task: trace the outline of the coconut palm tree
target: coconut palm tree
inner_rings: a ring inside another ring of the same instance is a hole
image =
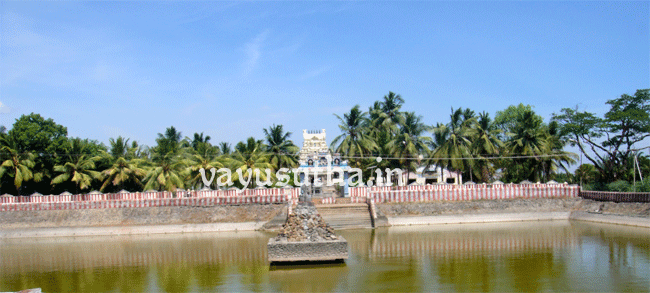
[[[525,180],[540,181],[544,167],[542,158],[540,156],[551,153],[551,146],[548,134],[545,129],[542,120],[537,118],[534,112],[530,110],[526,110],[517,116],[517,122],[514,127],[512,135],[510,139],[506,144],[509,154],[516,156],[527,156],[524,158],[519,158],[513,159],[513,164],[509,167],[516,172],[510,172],[509,180],[514,181]]]
[[[269,154],[269,161],[276,169],[283,168],[292,168],[298,165],[298,159],[297,154],[299,149],[289,138],[292,132],[283,132],[283,125],[274,125],[267,129],[263,129],[266,139],[266,150]]]
[[[164,134],[158,132],[157,145],[152,150],[152,166],[148,167],[148,171],[144,179],[145,185],[144,189],[148,190],[152,189],[159,190],[175,191],[176,189],[185,187],[184,179],[187,174],[187,166],[189,165],[188,154],[188,149],[192,143],[187,139],[181,141],[181,133],[176,130],[174,126],[167,128]]]
[[[94,180],[100,180],[102,176],[100,172],[94,170],[95,168],[95,163],[100,157],[88,157],[85,155],[80,155],[73,160],[61,165],[55,165],[53,171],[61,174],[52,179],[52,184],[57,185],[69,182],[74,184],[75,188],[75,194],[89,188]]]
[[[450,116],[450,122],[446,125],[438,124],[430,129],[433,134],[433,139],[431,143],[432,153],[427,161],[427,165],[435,164],[455,171],[463,171],[470,170],[473,165],[471,148],[471,132],[470,130],[475,122],[475,118],[464,119],[463,110],[460,108],[456,110],[452,109],[452,113]]]
[[[395,126],[385,127],[381,123],[385,120],[381,119],[384,114],[382,107],[383,103],[380,101],[375,101],[368,111],[368,115],[367,122],[364,128],[367,133],[368,138],[377,146],[372,151],[370,157],[389,157],[392,151],[389,145],[394,136],[393,132],[391,130]],[[370,177],[374,176],[373,171],[377,168],[381,170],[400,168],[400,162],[395,160],[382,160],[378,162],[374,159],[369,158],[365,159],[356,160],[362,166],[369,166],[368,169],[364,169],[364,176]]]
[[[394,152],[393,145],[392,147],[391,143],[395,138],[391,138],[390,132],[384,130],[380,130],[371,133],[372,140],[377,146],[373,152],[373,156],[378,157],[385,157],[392,156]],[[386,168],[392,169],[401,167],[401,162],[396,160],[382,160],[378,162],[374,159],[368,159],[368,165],[374,165],[382,170]]]
[[[62,148],[65,155],[62,159],[69,160],[73,160],[73,158],[79,155],[86,155],[89,157],[93,157],[97,155],[103,151],[106,151],[106,147],[94,140],[87,139],[83,139],[76,137],[69,139],[63,143]]]
[[[162,157],[150,167],[143,181],[146,182],[144,189],[147,190],[159,190],[174,191],[177,189],[185,187],[184,180],[186,173],[186,168],[189,163],[187,159],[177,156],[173,152],[169,152],[168,154]]]
[[[342,134],[334,138],[331,144],[332,149],[336,152],[353,159],[356,157],[363,157],[367,156],[378,147],[369,135],[367,127],[368,123],[367,114],[359,109],[359,105],[355,105],[350,111],[349,113],[344,114],[343,118],[335,114],[335,115],[340,122],[339,127],[342,132]]]
[[[541,158],[542,172],[542,178],[546,181],[550,181],[559,168],[568,173],[568,165],[575,163],[578,156],[576,154],[569,152],[563,150],[566,143],[561,134],[559,125],[557,121],[552,121],[546,126],[548,148],[547,148],[552,156]]]
[[[171,126],[172,127],[167,128],[164,134],[158,132],[158,138],[156,139],[157,145],[153,150],[153,160],[156,161],[164,160],[169,154],[174,155],[178,154],[180,151],[182,146],[181,143],[181,132],[176,131],[175,127]]]
[[[475,111],[472,110],[468,108],[465,109],[460,111],[461,113],[462,119],[464,121],[466,121],[476,117]],[[460,108],[458,109],[460,110]]]
[[[201,133],[194,133],[194,137],[191,139],[187,136],[184,141],[188,141],[193,153],[200,154],[201,156],[208,157],[214,159],[219,155],[219,148],[212,146],[208,141],[212,138],[209,136],[204,136],[203,132]]]
[[[232,151],[231,149],[231,145],[229,143],[225,142],[220,142],[219,145],[219,149],[221,154],[226,155],[230,155]]]
[[[114,158],[116,159],[120,157],[126,157],[129,152],[128,142],[129,140],[128,138],[126,139],[121,136],[116,137],[118,138],[111,138],[109,139],[110,147],[110,155]]]
[[[247,188],[256,187],[256,173],[259,174],[259,180],[263,182],[274,179],[274,173],[270,172],[270,178],[267,174],[266,170],[272,170],[273,166],[268,160],[267,156],[260,153],[256,153],[249,156],[244,156],[240,153],[236,151],[230,159],[230,164],[233,171],[232,178],[232,182],[237,183],[246,182],[246,185],[241,184],[243,188]],[[240,172],[242,177],[240,179],[240,174],[237,172]]]
[[[247,185],[241,184],[243,188],[256,187],[255,172],[258,172],[260,181],[265,181],[273,179],[266,176],[266,169],[272,170],[273,166],[269,161],[269,155],[263,150],[267,147],[259,140],[252,137],[248,138],[246,143],[240,142],[236,145],[236,150],[227,161],[227,163],[233,171],[232,180],[235,184],[245,182]],[[271,172],[271,177],[274,175]]]
[[[0,148],[2,163],[0,166],[0,179],[2,179],[5,175],[13,178],[13,184],[19,196],[25,182],[32,180],[38,183],[42,178],[42,173],[35,173],[33,169],[35,165],[35,155],[30,152],[24,152],[22,153],[18,151],[18,144],[14,137],[10,135],[3,135],[0,139]]]
[[[194,150],[198,150],[198,149],[201,144],[205,144],[210,142],[208,141],[212,138],[209,135],[204,137],[204,135],[202,131],[199,135],[199,133],[194,133],[194,136],[191,142],[191,145]]]
[[[150,148],[145,145],[139,145],[137,141],[131,141],[131,146],[128,150],[127,156],[124,158],[131,159],[135,159],[133,158],[142,159],[149,159],[151,153]]]
[[[105,179],[103,184],[100,189],[103,193],[107,188],[111,187],[118,190],[123,190],[126,184],[136,185],[134,186],[142,187],[141,179],[145,177],[147,173],[146,170],[138,165],[139,159],[128,160],[121,156],[117,158],[110,168],[106,169],[102,173]]]
[[[581,187],[584,184],[590,184],[597,181],[599,174],[599,173],[595,166],[591,164],[581,164],[575,171],[575,175],[577,183],[580,183]]]
[[[488,182],[494,172],[494,168],[492,163],[488,159],[499,154],[500,149],[504,148],[504,144],[498,137],[500,130],[496,128],[489,115],[486,111],[479,114],[477,122],[473,127],[469,129],[469,136],[471,137],[472,143],[471,147],[473,155],[477,160],[475,162],[475,167],[473,170],[474,175],[477,179],[477,181]]]
[[[200,154],[193,154],[189,160],[189,164],[187,168],[186,173],[189,175],[187,188],[199,189],[207,186],[204,186],[202,176],[199,170],[203,169],[206,174],[210,174],[210,170],[213,168],[217,170],[226,166],[222,163],[222,158],[206,157]]]
[[[400,130],[390,142],[388,146],[391,151],[392,156],[398,158],[401,165],[407,169],[407,179],[411,171],[416,169],[420,162],[419,157],[420,155],[424,156],[428,155],[429,150],[427,145],[431,140],[431,138],[423,136],[423,134],[426,130],[426,126],[422,123],[422,117],[417,115],[413,112],[406,112],[403,121],[400,126]]]
[[[235,146],[235,152],[237,152],[245,156],[248,156],[254,153],[263,152],[266,148],[267,147],[263,144],[262,140],[258,140],[253,137],[249,137],[245,142],[242,141],[237,143]]]
[[[404,117],[402,112],[400,112],[401,107],[404,103],[404,99],[398,94],[392,93],[394,92],[389,92],[389,94],[383,97],[383,101],[379,103],[380,112],[376,114],[378,119],[377,123],[383,128],[391,133],[392,135],[397,134],[398,130],[398,125],[403,121]]]

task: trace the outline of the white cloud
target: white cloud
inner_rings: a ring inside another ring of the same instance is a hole
[[[244,74],[246,75],[252,72],[256,66],[262,54],[262,47],[269,34],[269,30],[265,30],[250,41],[245,45],[246,49],[247,59],[244,64]]]
[[[0,113],[9,113],[11,109],[7,106],[4,103],[0,102]]]
[[[43,78],[44,73],[49,71],[45,69],[54,67],[67,62],[76,54],[76,50],[64,42],[43,34],[31,29],[32,22],[18,15],[8,12],[4,16],[5,25],[2,29],[3,36],[1,45],[4,47],[3,72],[0,80],[3,84],[8,85],[20,80],[27,78],[33,79],[34,77]]]
[[[327,65],[314,70],[312,70],[303,75],[298,79],[303,80],[304,80],[316,77],[326,72],[330,71],[333,67],[334,66],[328,65]]]
[[[3,15],[4,24],[1,30],[0,44],[3,48],[2,70],[0,70],[0,83],[7,89],[20,89],[26,84],[33,84],[42,89],[67,91],[84,96],[88,104],[92,105],[94,100],[115,105],[132,104],[139,100],[175,96],[187,91],[187,85],[181,82],[167,81],[157,79],[130,56],[136,56],[138,47],[133,44],[131,40],[116,38],[110,28],[92,28],[53,23],[39,19],[31,19],[7,10]]]

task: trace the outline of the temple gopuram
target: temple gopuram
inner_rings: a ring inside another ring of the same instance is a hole
[[[303,130],[303,145],[299,153],[299,162],[300,166],[298,170],[300,174],[301,182],[307,182],[306,189],[315,197],[349,197],[348,184],[348,179],[350,168],[346,160],[342,159],[339,154],[333,153],[329,148],[326,141],[326,132],[323,128],[322,130]]]

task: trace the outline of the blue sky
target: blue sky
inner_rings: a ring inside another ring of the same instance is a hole
[[[201,131],[212,137],[211,143],[226,141],[234,144],[250,136],[262,138],[262,129],[274,124],[283,124],[297,144],[302,144],[302,129],[327,129],[329,140],[340,133],[334,113],[341,115],[358,103],[364,110],[392,90],[407,100],[403,108],[423,116],[426,124],[447,123],[451,107],[467,107],[492,114],[513,104],[529,104],[546,119],[564,107],[579,107],[602,115],[607,109],[605,101],[650,86],[650,2],[574,2],[556,1],[534,2],[440,2],[436,1],[302,2],[85,2],[81,1],[45,2],[2,1],[1,5],[0,92],[0,124],[10,127],[18,116],[35,112],[68,127],[69,136],[95,139],[107,143],[109,138],[121,135],[151,146],[157,134],[173,124],[185,137]]]

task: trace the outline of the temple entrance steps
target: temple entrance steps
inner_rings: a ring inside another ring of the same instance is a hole
[[[345,204],[319,204],[315,205],[317,210],[325,221],[333,228],[337,230],[344,229],[352,229],[373,228],[373,225],[370,212],[367,204],[363,203],[349,203]]]

